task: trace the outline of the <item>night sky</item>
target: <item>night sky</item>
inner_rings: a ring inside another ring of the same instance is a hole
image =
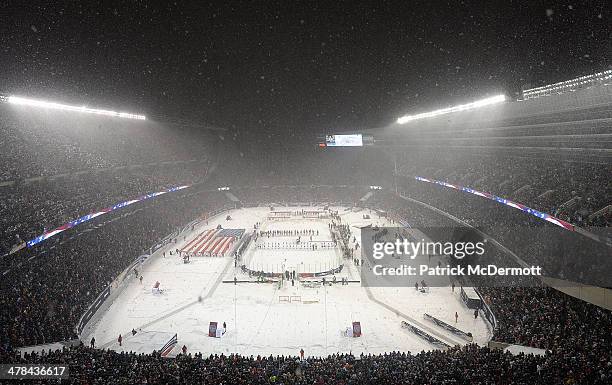
[[[319,2],[275,1],[227,2],[107,2],[74,1],[40,6],[28,1],[0,1],[0,92],[114,108],[163,117],[180,117],[224,127],[277,132],[307,132],[378,127],[391,123],[401,114],[421,111],[502,92],[510,95],[524,84],[541,85],[609,68],[611,47],[610,10],[608,1],[382,1],[331,1]]]

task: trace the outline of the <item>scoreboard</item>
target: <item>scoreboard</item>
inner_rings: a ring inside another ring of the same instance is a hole
[[[360,134],[327,134],[319,139],[319,147],[323,148],[328,147],[363,147],[364,145],[368,145],[373,144],[373,140],[371,136],[367,136]]]
[[[350,135],[326,135],[325,142],[327,147],[359,147],[363,146],[363,140],[361,134],[354,134]]]

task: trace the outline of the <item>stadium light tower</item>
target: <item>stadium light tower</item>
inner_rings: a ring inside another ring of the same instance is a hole
[[[85,113],[101,115],[122,118],[141,120],[147,120],[144,115],[135,114],[124,112],[91,108],[86,106],[75,106],[58,103],[26,98],[15,96],[9,96],[4,98],[9,104],[22,105],[42,108]]]
[[[450,107],[436,110],[424,113],[413,115],[406,115],[401,117],[397,119],[397,124],[405,124],[409,122],[414,120],[428,118],[451,113],[473,109],[481,107],[498,103],[504,102],[507,98],[503,94],[479,100],[474,102]]]

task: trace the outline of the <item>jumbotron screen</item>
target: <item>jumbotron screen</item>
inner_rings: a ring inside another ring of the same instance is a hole
[[[362,134],[352,134],[348,135],[326,135],[325,142],[327,147],[359,147],[363,146],[363,141]]]

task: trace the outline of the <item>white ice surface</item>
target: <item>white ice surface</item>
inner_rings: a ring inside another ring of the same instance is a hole
[[[185,265],[179,257],[166,255],[152,260],[142,271],[143,283],[133,280],[94,325],[87,328],[81,339],[88,341],[94,334],[98,347],[149,353],[158,349],[177,332],[178,344],[171,355],[179,354],[181,346],[186,345],[189,352],[216,353],[239,353],[249,355],[289,354],[297,355],[302,347],[307,355],[319,356],[338,352],[379,353],[398,350],[415,352],[432,349],[432,345],[402,328],[400,324],[405,318],[370,300],[365,289],[358,283],[306,289],[298,283],[292,287],[289,281],[281,290],[276,283],[219,283],[214,291],[214,284],[220,279],[232,281],[234,277],[246,281],[248,277],[235,268],[231,257],[194,257]],[[474,321],[473,314],[450,288],[434,288],[426,295],[409,288],[370,288],[376,299],[433,328],[422,316],[426,312],[474,335],[476,343],[484,344],[491,338],[486,323],[480,317]],[[285,222],[265,222],[269,208],[249,208],[231,211],[232,221],[225,221],[226,212],[197,228],[170,248],[180,248],[203,230],[213,228],[220,224],[226,228],[243,228],[250,232],[256,222],[263,222],[262,228],[319,228],[320,239],[328,239],[327,220],[293,220]],[[249,258],[264,264],[266,258],[279,263],[287,259],[290,265],[312,262],[313,257],[333,264],[339,253],[330,248],[313,253],[302,250],[278,250],[277,254],[268,250],[255,250]],[[387,225],[386,221],[371,212],[372,220],[364,220],[361,212],[357,213],[338,208],[345,223],[362,226],[369,224]],[[221,338],[208,337],[209,321],[227,322],[227,333]],[[360,321],[363,333],[358,339],[340,335],[354,321]],[[359,281],[358,268],[349,261],[341,275]],[[299,297],[314,303],[280,302],[279,296]],[[163,294],[157,295],[150,293],[155,281],[160,281]],[[359,239],[359,228],[351,226],[354,235]],[[123,335],[123,346],[118,346],[117,337]],[[453,321],[455,312],[459,314],[458,322]],[[139,332],[131,336],[132,327]]]

